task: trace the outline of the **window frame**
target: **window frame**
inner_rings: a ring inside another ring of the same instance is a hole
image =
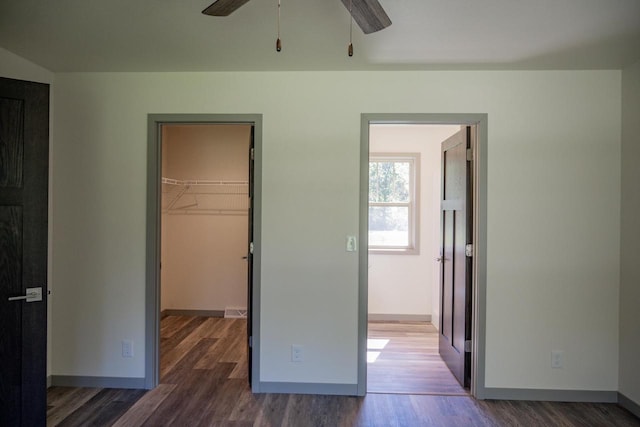
[[[371,207],[408,207],[408,246],[374,245],[368,242],[368,251],[372,254],[413,255],[418,255],[420,239],[419,231],[420,169],[420,153],[409,152],[393,153],[370,152],[368,164],[370,169],[371,162],[407,162],[410,164],[409,169],[409,202],[372,202],[368,201],[368,206],[367,211],[369,212]],[[368,182],[368,190],[371,186],[370,180]],[[370,233],[369,226],[367,226],[367,233]],[[369,200],[369,190],[366,198]]]

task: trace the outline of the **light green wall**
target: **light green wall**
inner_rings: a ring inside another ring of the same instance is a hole
[[[357,375],[358,254],[344,252],[345,235],[358,232],[360,113],[489,113],[487,320],[486,386],[500,387],[593,390],[618,390],[618,294],[620,254],[620,71],[551,72],[516,72],[321,72],[56,74],[53,158],[53,279],[56,291],[53,310],[53,374],[58,375],[144,377],[145,220],[147,113],[263,113],[263,223],[260,381],[355,384]],[[120,339],[134,339],[136,356],[132,359],[120,358]],[[550,350],[565,350],[565,369],[550,369]],[[291,343],[305,345],[305,362],[289,363]]]
[[[640,405],[640,372],[638,365],[640,350],[640,275],[640,110],[640,62],[624,70],[622,74],[622,209],[621,232],[621,274],[620,297],[620,373],[619,384],[620,392]]]

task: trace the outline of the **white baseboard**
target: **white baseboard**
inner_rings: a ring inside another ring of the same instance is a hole
[[[188,316],[211,317],[224,317],[225,310],[201,310],[179,309],[166,309],[161,311],[161,318],[168,316]]]
[[[432,318],[431,314],[400,314],[378,313],[368,313],[368,321],[400,321],[431,322]]]

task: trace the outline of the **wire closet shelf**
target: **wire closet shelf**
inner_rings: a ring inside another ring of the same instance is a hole
[[[162,177],[162,213],[177,215],[247,215],[249,207],[249,181],[202,180],[198,179],[192,180],[184,180]]]

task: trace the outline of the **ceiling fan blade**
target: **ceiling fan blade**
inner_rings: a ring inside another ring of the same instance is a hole
[[[214,16],[227,16],[242,6],[250,0],[216,0],[215,2],[202,11],[202,13],[207,15]]]
[[[369,34],[383,29],[391,25],[391,21],[390,19],[380,4],[378,0],[342,0],[343,3],[348,11],[351,5],[352,8],[352,17],[365,34]]]

